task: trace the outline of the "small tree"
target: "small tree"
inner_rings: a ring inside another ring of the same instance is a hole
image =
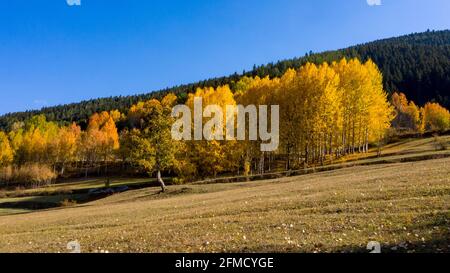
[[[131,161],[143,169],[152,177],[156,172],[157,179],[163,193],[167,189],[161,176],[161,172],[171,169],[175,164],[175,155],[177,151],[177,143],[171,138],[171,127],[172,123],[171,112],[171,107],[175,101],[176,97],[170,94],[160,102],[154,99],[139,105],[139,107],[132,107],[131,114],[134,118],[138,117],[140,126],[140,130],[132,130],[130,140],[134,144],[131,146],[135,148],[131,150]]]

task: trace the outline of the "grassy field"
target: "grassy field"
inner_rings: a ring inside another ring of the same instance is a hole
[[[382,158],[377,157],[377,148],[370,149],[368,153],[364,154],[359,154],[349,155],[344,157],[337,162],[346,162],[356,160],[369,160],[373,161],[394,158],[404,157],[409,156],[432,155],[442,153],[448,153],[450,146],[450,135],[443,135],[445,136],[440,136],[436,139],[435,137],[423,138],[415,139],[417,138],[411,138],[403,139],[397,142],[391,143],[383,146],[382,151]],[[442,150],[442,143],[447,148]],[[435,141],[438,140],[438,143]]]
[[[239,183],[218,183],[169,186],[167,193],[159,194],[159,188],[148,188],[129,191],[93,201],[89,199],[85,190],[104,187],[105,179],[74,180],[39,189],[28,189],[16,191],[4,191],[0,193],[0,252],[65,252],[68,241],[78,240],[84,252],[272,252],[364,252],[368,241],[374,240],[381,242],[383,251],[398,252],[450,252],[450,150],[437,150],[435,138],[421,139],[407,139],[385,146],[382,157],[377,157],[374,150],[363,156],[348,156],[326,167],[329,171],[316,172],[321,168],[314,169],[314,173],[298,176]],[[131,179],[117,178],[111,180],[111,186],[153,184],[153,179]],[[449,146],[450,136],[442,136],[439,140]],[[78,200],[78,206],[72,200]],[[10,206],[16,203],[20,206]]]
[[[406,251],[429,252],[450,252],[450,158],[405,163],[383,164],[345,168],[337,170],[281,179],[242,183],[171,186],[167,193],[159,194],[157,189],[152,188],[130,191],[82,205],[23,214],[0,216],[0,252],[65,252],[67,242],[78,239],[84,252],[250,252],[354,252],[365,251],[366,243],[374,239],[382,244],[382,251],[401,252]]]

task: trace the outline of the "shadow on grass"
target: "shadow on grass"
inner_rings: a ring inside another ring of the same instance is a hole
[[[94,196],[87,194],[63,194],[65,195],[45,196],[35,196],[27,198],[23,198],[26,200],[21,200],[8,202],[4,202],[0,203],[0,208],[7,209],[24,209],[32,211],[37,210],[41,210],[54,208],[61,207],[66,207],[63,202],[65,201],[71,204],[81,204],[101,199],[107,197],[107,195],[98,195]]]
[[[66,194],[43,196],[32,196],[24,198],[18,198],[18,201],[0,202],[0,209],[19,209],[28,210],[28,212],[20,212],[23,213],[27,213],[32,211],[60,208],[62,209],[76,206],[80,208],[80,205],[103,199],[118,193],[108,193],[92,194],[86,193]],[[177,189],[168,189],[164,192],[156,190],[141,198],[149,198],[158,199],[167,198],[184,194],[195,193],[193,189],[189,187],[184,187]],[[143,188],[141,184],[133,187],[128,187],[127,191]],[[149,187],[148,183],[145,187]]]
[[[281,249],[279,245],[268,245],[257,247],[243,247],[232,252],[234,253],[353,253],[357,254],[370,253],[366,246],[356,245],[349,245],[336,248],[327,247],[325,244],[320,243],[307,247],[288,247]],[[448,236],[425,241],[415,240],[417,241],[404,241],[397,244],[384,244],[380,242],[381,248],[381,253],[388,253],[392,254],[401,253],[450,253],[450,239]]]
[[[37,195],[28,196],[28,195],[13,197],[18,200],[4,202],[0,202],[0,208],[5,209],[23,209],[32,211],[56,208],[65,208],[77,204],[83,204],[105,198],[115,193],[111,193],[89,194],[90,190],[104,190],[109,188],[103,187],[96,187],[92,188],[87,188],[71,190],[66,190],[51,192],[44,192]],[[158,182],[150,180],[149,182],[135,183],[122,183],[122,185],[127,187],[126,191],[151,187],[158,187]],[[110,188],[112,189],[119,188],[122,186],[118,185]]]
[[[407,240],[396,244],[384,244],[380,242],[381,246],[381,253],[450,253],[450,238],[446,237],[447,238],[437,238],[430,240],[423,241],[419,240],[411,241]],[[351,246],[338,249],[332,252],[345,253],[367,253],[370,251],[365,248],[367,247],[355,246]]]

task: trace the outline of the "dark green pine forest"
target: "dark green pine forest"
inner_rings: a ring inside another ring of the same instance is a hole
[[[363,61],[370,58],[376,63],[383,73],[384,86],[390,95],[397,90],[403,93],[420,106],[429,101],[434,101],[450,109],[450,30],[443,31],[430,31],[381,40],[358,45],[343,49],[318,53],[311,52],[300,57],[259,66],[254,66],[251,71],[245,71],[224,77],[215,78],[138,95],[101,98],[70,104],[44,108],[38,110],[6,114],[0,117],[0,130],[8,130],[14,122],[23,121],[37,114],[44,114],[48,120],[64,123],[76,122],[82,126],[86,125],[88,118],[94,113],[102,111],[118,110],[125,113],[136,102],[153,98],[160,98],[170,92],[174,93],[178,96],[180,103],[185,101],[188,93],[194,92],[199,87],[209,86],[213,87],[228,84],[233,91],[236,82],[243,76],[279,77],[289,68],[298,68],[307,62],[319,64],[323,62],[329,62],[336,61],[344,57],[351,58],[356,57]],[[3,93],[9,90],[2,90]]]

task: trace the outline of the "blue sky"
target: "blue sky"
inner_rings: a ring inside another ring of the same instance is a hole
[[[254,65],[302,55],[311,50],[315,52],[344,47],[377,39],[433,29],[450,29],[450,0],[381,0],[381,5],[368,5],[367,0],[142,0],[81,0],[81,5],[69,6],[65,0],[0,0],[0,114],[31,109],[100,97],[141,93],[212,77],[227,75],[249,69]]]

